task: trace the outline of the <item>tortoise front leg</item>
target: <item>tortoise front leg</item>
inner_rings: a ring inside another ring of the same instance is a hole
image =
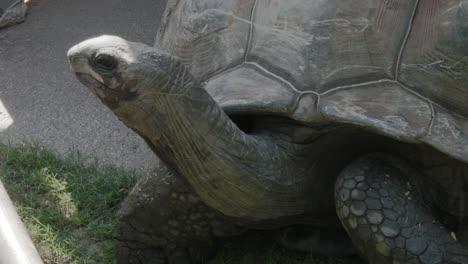
[[[436,220],[424,204],[417,190],[410,183],[409,177],[417,175],[402,162],[392,157],[382,154],[371,154],[354,162],[345,169],[338,178],[335,190],[335,195],[337,214],[356,247],[365,258],[372,264],[398,264],[420,263],[427,264],[456,263],[468,263],[467,251],[440,222]]]
[[[175,176],[172,171],[162,164],[155,175],[142,176],[132,191],[125,200],[118,214],[118,220],[116,233],[117,245],[116,254],[117,264],[159,264],[172,263],[177,264],[204,263],[216,252],[216,240],[221,237],[239,234],[243,231],[236,225],[232,219],[225,217],[202,203],[198,196],[180,179]]]

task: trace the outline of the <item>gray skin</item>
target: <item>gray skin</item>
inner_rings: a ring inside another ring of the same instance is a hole
[[[154,48],[108,35],[85,41],[70,49],[68,54],[71,65],[79,80],[88,87],[129,127],[142,136],[163,162],[156,177],[143,177],[124,203],[119,214],[119,263],[203,263],[212,253],[219,238],[242,233],[247,229],[286,229],[280,241],[288,248],[317,251],[330,254],[350,251],[347,245],[332,243],[336,248],[325,246],[319,234],[309,239],[298,236],[294,229],[298,225],[309,225],[320,230],[344,228],[358,252],[371,263],[466,263],[467,223],[466,218],[468,170],[468,92],[466,82],[466,34],[463,30],[467,22],[464,12],[467,1],[456,0],[444,1],[294,1],[170,1]]]

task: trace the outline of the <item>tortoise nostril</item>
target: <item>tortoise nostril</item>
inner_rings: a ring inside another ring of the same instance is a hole
[[[116,68],[118,63],[116,59],[111,56],[102,54],[103,55],[98,55],[95,59],[95,65],[99,68],[105,70],[112,70]]]
[[[69,61],[72,64],[79,62],[82,58],[83,60],[83,57],[78,55],[70,55],[69,57],[68,55]]]

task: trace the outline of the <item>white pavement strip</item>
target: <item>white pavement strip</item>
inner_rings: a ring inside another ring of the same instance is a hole
[[[3,104],[1,100],[0,101],[0,132],[4,131],[5,130],[10,126],[12,125],[14,121],[13,120],[7,110]]]

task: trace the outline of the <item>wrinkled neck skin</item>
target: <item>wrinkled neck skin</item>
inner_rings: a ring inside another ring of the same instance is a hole
[[[269,138],[245,134],[236,126],[213,99],[190,74],[186,67],[174,61],[169,67],[166,74],[162,76],[149,75],[138,83],[138,96],[133,100],[120,102],[118,107],[112,109],[124,123],[144,138],[161,160],[186,179],[207,205],[218,210],[225,215],[256,220],[269,219],[286,216],[303,214],[306,200],[305,193],[304,175],[313,167],[310,160],[305,160],[301,152],[302,147]]]

